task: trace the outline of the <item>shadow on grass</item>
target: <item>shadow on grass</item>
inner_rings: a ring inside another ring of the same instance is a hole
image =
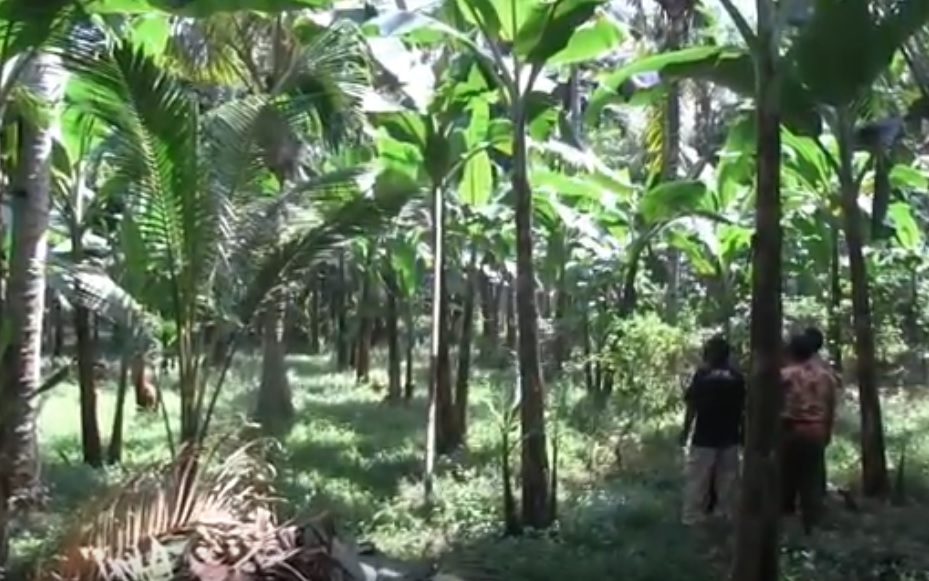
[[[452,543],[443,556],[449,570],[465,578],[495,578],[525,581],[548,581],[558,579],[622,579],[626,580],[683,579],[699,581],[718,578],[719,574],[707,559],[707,547],[702,537],[679,523],[677,508],[679,504],[679,478],[661,468],[645,467],[646,459],[667,455],[666,434],[657,433],[642,444],[642,464],[630,467],[621,472],[613,471],[588,483],[585,487],[572,487],[559,508],[559,524],[556,535],[528,535],[515,538],[503,538],[495,534],[483,534]]]

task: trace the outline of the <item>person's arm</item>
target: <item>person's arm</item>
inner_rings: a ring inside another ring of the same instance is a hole
[[[679,436],[679,445],[685,446],[690,435],[696,416],[696,408],[695,404],[696,392],[699,382],[699,370],[694,375],[684,394],[685,411],[682,430]]]

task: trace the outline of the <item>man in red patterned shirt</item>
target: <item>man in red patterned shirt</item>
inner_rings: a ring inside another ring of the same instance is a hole
[[[783,505],[785,512],[792,513],[798,501],[805,532],[810,532],[821,516],[823,497],[824,452],[831,439],[834,424],[838,387],[836,378],[831,369],[818,360],[816,346],[809,334],[804,333],[791,338],[787,347],[788,365],[781,371],[785,389],[785,398],[782,414],[783,430],[780,454],[781,460]]]

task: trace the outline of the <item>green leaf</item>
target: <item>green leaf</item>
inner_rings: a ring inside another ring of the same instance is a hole
[[[872,8],[870,0],[817,0],[813,14],[796,39],[785,58],[794,64],[799,78],[819,102],[835,106],[844,106],[850,104],[872,85],[877,78],[889,67],[895,54],[907,40],[929,22],[929,3],[922,0],[901,0],[888,9],[888,16],[878,17]]]
[[[154,11],[162,11],[190,17],[206,17],[225,12],[252,11],[269,13],[316,8],[326,8],[331,3],[327,0],[89,0],[84,8],[90,13],[145,14]]]
[[[898,188],[907,188],[917,190],[924,190],[929,189],[929,177],[923,172],[918,169],[907,164],[898,164],[891,169],[890,174],[890,180],[893,187]]]
[[[755,90],[754,67],[751,55],[741,47],[698,46],[680,50],[643,57],[624,66],[617,71],[601,78],[600,85],[592,97],[585,116],[588,122],[595,121],[604,107],[616,101],[625,101],[635,94],[635,89],[628,89],[627,85],[633,76],[650,72],[659,73],[663,80],[690,79],[707,81],[730,90],[745,97],[753,98]],[[782,80],[781,91],[783,123],[796,133],[802,135],[818,135],[821,131],[821,119],[816,110],[816,104],[807,90],[792,76],[785,74]]]
[[[486,204],[490,199],[493,188],[493,174],[491,161],[484,144],[490,127],[490,108],[488,103],[481,99],[475,99],[470,107],[471,121],[465,133],[465,141],[467,150],[465,163],[461,181],[459,185],[459,195],[462,202],[472,206],[478,206]]]
[[[424,163],[423,150],[415,145],[392,137],[384,132],[377,134],[375,141],[379,162],[383,168],[402,173],[406,175],[413,180],[418,180]]]
[[[548,59],[547,64],[551,66],[562,66],[594,60],[599,58],[618,48],[626,37],[626,31],[620,24],[605,14],[599,14],[593,20],[586,23],[574,31],[565,48]]]
[[[510,23],[512,18],[502,18],[501,12],[510,2],[506,0],[458,0],[457,5],[461,14],[468,23],[478,27],[488,36],[492,39],[500,38],[504,40],[512,40],[513,36]]]
[[[136,18],[131,21],[130,28],[127,35],[129,40],[132,44],[141,47],[148,55],[159,56],[165,54],[167,45],[171,34],[171,24],[167,14],[149,13]]]
[[[63,37],[70,25],[81,13],[77,3],[72,0],[50,0],[39,2],[28,0],[3,0],[0,4],[0,26],[3,30],[3,52],[0,59],[7,61],[22,52],[44,45],[52,39]]]
[[[895,227],[896,237],[902,247],[909,250],[916,250],[922,245],[922,234],[921,229],[914,218],[911,206],[905,202],[895,202],[889,206],[887,213],[888,217]]]
[[[600,6],[604,4],[604,0],[557,0],[550,2],[540,2],[528,7],[528,16],[518,29],[514,43],[513,49],[516,54],[523,57],[528,63],[541,66],[547,63],[550,58],[569,47],[569,43],[579,28],[590,20]],[[582,54],[583,45],[579,44],[576,51],[578,55]],[[514,2],[514,4],[522,6],[522,2]]]
[[[624,65],[614,72],[603,75],[599,78],[599,85],[590,99],[586,115],[591,119],[595,119],[604,107],[616,101],[624,84],[635,75],[650,72],[659,72],[670,64],[695,62],[710,58],[715,58],[724,54],[724,48],[713,46],[699,46],[680,50],[650,55],[636,59]]]
[[[415,146],[425,152],[429,136],[426,118],[414,112],[406,111],[372,114],[374,124],[382,128],[394,139],[405,142]]]
[[[709,198],[706,185],[702,182],[681,180],[663,183],[647,191],[639,202],[639,211],[648,223],[654,223],[691,211],[706,209],[706,203]]]

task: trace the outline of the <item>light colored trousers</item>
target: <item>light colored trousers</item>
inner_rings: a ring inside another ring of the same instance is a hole
[[[693,524],[706,518],[706,510],[711,484],[715,482],[717,497],[716,511],[723,517],[732,517],[736,508],[740,467],[739,446],[716,448],[691,446],[687,452],[684,471],[685,478],[682,521],[686,524]]]

